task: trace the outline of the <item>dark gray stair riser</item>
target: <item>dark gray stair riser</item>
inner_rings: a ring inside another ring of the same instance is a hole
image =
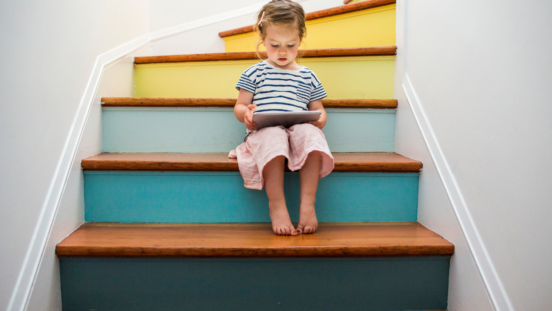
[[[82,310],[124,311],[157,310],[222,310],[226,311],[239,310],[332,310],[444,310],[447,306],[449,257],[393,258],[324,258],[238,259],[201,259],[69,258],[60,259],[63,310],[67,311]]]

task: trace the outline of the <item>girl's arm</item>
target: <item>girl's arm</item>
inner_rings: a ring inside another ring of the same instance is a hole
[[[240,89],[238,98],[234,108],[234,112],[236,117],[240,122],[245,123],[247,129],[252,130],[257,126],[252,120],[253,111],[257,106],[252,104],[254,94],[246,90]]]
[[[317,100],[309,103],[308,106],[309,110],[313,111],[314,110],[321,111],[321,113],[320,118],[316,121],[311,121],[308,123],[312,124],[321,129],[325,126],[327,119],[326,112],[323,106],[322,101],[323,100]]]

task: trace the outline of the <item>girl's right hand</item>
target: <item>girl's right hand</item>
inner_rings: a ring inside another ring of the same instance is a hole
[[[252,104],[247,106],[248,110],[244,110],[244,119],[243,117],[246,126],[248,130],[254,130],[257,125],[253,121],[253,111],[256,107],[257,106]]]

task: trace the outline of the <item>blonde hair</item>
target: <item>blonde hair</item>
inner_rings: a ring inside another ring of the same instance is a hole
[[[266,30],[268,25],[284,25],[293,27],[298,29],[300,41],[306,36],[305,13],[301,5],[290,0],[273,0],[263,6],[257,17],[257,22],[254,26],[254,30],[259,36],[259,41],[256,47],[257,56],[262,59],[259,52],[259,47],[266,36]]]

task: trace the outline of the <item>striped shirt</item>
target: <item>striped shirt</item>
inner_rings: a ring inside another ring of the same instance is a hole
[[[305,111],[309,110],[307,104],[313,101],[325,98],[327,95],[322,85],[313,71],[303,66],[297,70],[282,69],[272,66],[266,60],[248,68],[242,75],[237,84],[236,89],[241,89],[254,93],[253,102],[257,107],[254,112],[279,111],[288,112]]]

